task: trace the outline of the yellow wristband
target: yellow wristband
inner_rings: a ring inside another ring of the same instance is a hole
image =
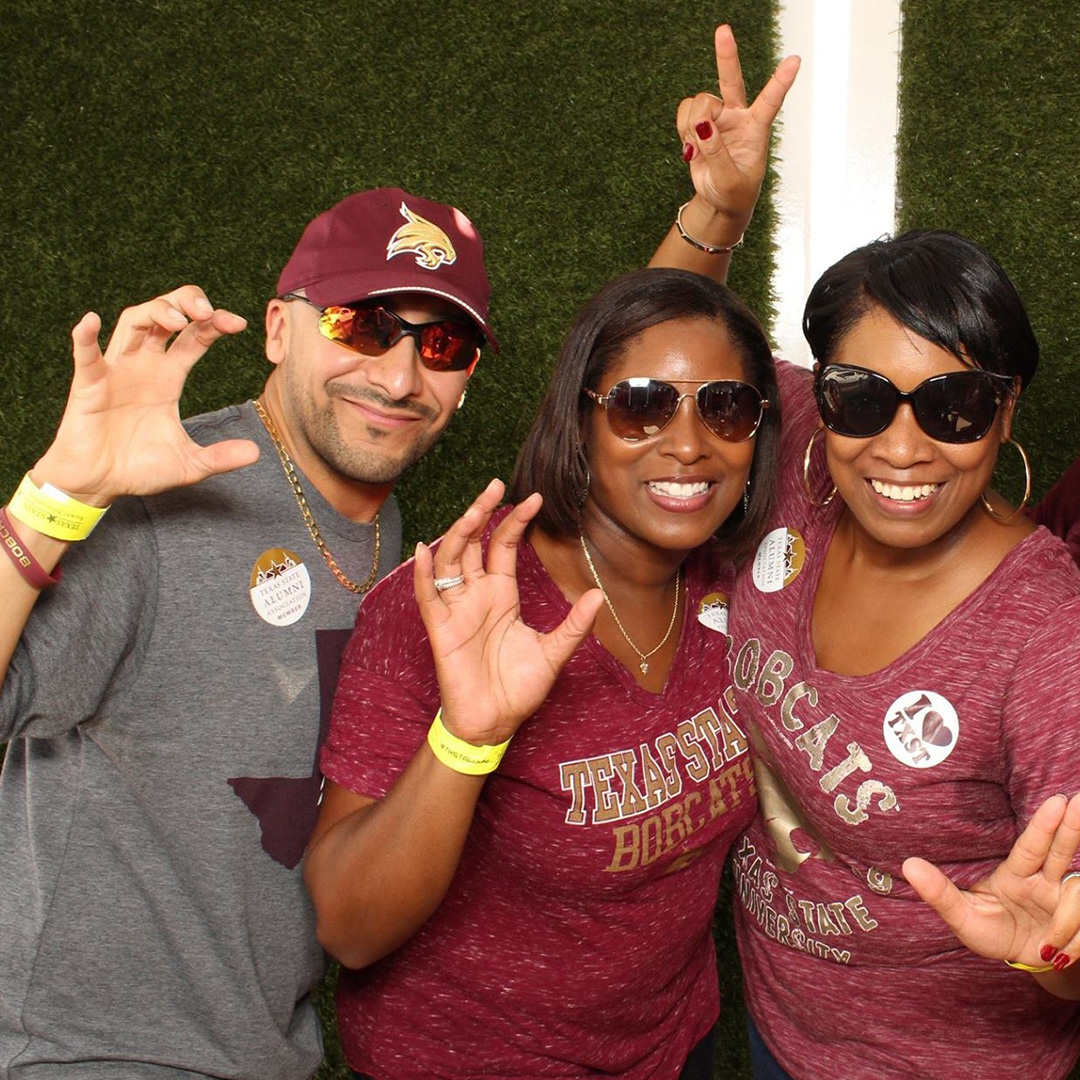
[[[36,485],[27,472],[7,507],[8,513],[24,524],[45,535],[65,541],[78,541],[88,537],[108,508],[92,507],[78,501],[48,483],[41,488]]]
[[[475,776],[491,773],[497,768],[511,740],[495,745],[475,745],[460,739],[448,731],[443,724],[440,707],[435,716],[428,733],[428,743],[437,759],[452,770],[463,774]]]
[[[1004,962],[1011,968],[1032,974],[1045,973],[1056,970],[1053,965],[1039,966],[1033,966],[1018,962],[1006,960]]]

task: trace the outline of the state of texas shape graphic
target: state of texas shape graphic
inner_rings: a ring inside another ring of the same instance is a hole
[[[342,655],[352,630],[316,630],[316,646],[320,699],[320,730],[310,775],[303,777],[242,777],[230,778],[228,782],[235,792],[259,821],[263,848],[273,859],[290,870],[299,863],[317,819],[321,784],[318,759],[320,749],[328,732],[332,702]]]

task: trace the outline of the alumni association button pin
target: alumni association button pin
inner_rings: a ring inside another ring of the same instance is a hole
[[[306,612],[311,596],[311,583],[308,571],[299,555],[284,548],[273,548],[263,552],[253,566],[250,581],[250,596],[256,612],[268,624],[276,626],[288,626],[298,621]]]

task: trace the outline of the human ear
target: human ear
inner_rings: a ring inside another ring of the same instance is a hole
[[[1014,381],[1009,393],[1001,407],[1000,413],[1001,435],[1002,441],[1010,441],[1012,428],[1019,405],[1020,385],[1020,380],[1018,376]]]
[[[286,356],[289,330],[287,311],[288,305],[278,297],[268,301],[265,316],[265,355],[269,362],[275,365],[279,365]]]

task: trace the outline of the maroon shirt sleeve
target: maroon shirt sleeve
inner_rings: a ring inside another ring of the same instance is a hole
[[[362,604],[353,633],[344,653],[331,718],[330,731],[320,757],[321,770],[328,779],[359,794],[376,799],[384,798],[423,742],[440,700],[430,647],[413,596],[411,559],[382,581]]]

